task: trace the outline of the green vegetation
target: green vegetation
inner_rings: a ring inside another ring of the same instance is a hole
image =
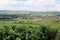
[[[31,20],[21,20],[7,21],[6,20],[4,21],[0,20],[0,40],[60,40],[60,19],[50,19],[46,20],[35,20],[37,21]]]
[[[60,15],[54,14],[40,14],[42,15],[38,14],[1,14],[0,17],[0,40],[60,40]]]

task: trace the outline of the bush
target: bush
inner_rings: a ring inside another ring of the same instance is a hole
[[[55,40],[56,36],[57,35],[58,31],[57,29],[49,28],[49,27],[45,27],[45,26],[37,26],[37,27],[34,27],[34,26],[28,26],[28,27],[27,26],[16,26],[17,25],[9,27],[8,26],[2,26],[2,27],[0,27],[0,40]],[[38,27],[40,27],[38,28]]]

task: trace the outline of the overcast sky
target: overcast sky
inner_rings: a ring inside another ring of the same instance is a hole
[[[60,0],[0,0],[0,10],[19,10],[32,11],[60,11]]]

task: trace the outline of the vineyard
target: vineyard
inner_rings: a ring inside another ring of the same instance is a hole
[[[2,21],[1,19],[0,24],[0,40],[60,40],[60,19],[50,19],[46,20],[36,20],[38,21],[30,20],[22,20],[16,21],[18,20],[14,21]]]

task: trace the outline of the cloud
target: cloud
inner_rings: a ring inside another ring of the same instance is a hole
[[[26,0],[14,0],[17,1],[28,1]]]
[[[60,10],[59,7],[60,7],[60,3],[59,5],[55,3],[57,1],[55,0],[1,0],[3,1],[0,0],[0,9],[13,10],[26,10],[39,11],[51,11]]]
[[[55,0],[55,9],[56,11],[60,11],[60,0]]]
[[[60,11],[60,4],[56,4],[55,10],[58,11]]]
[[[5,0],[7,1],[3,0],[0,0],[0,6],[2,6],[6,5],[9,1]]]

